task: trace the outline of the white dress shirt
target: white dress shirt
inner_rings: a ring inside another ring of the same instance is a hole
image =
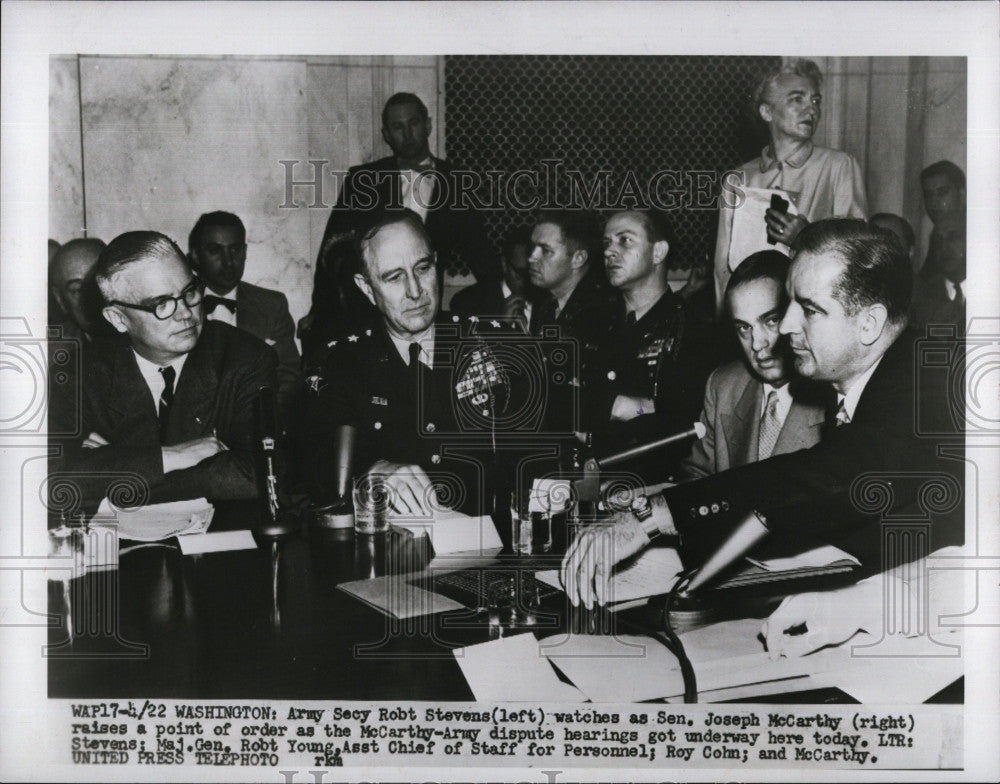
[[[164,380],[160,370],[161,366],[149,361],[137,353],[132,349],[140,372],[150,391],[155,409],[159,411],[159,400],[165,386]],[[175,370],[174,390],[176,390],[187,355],[185,354],[170,364]]]
[[[400,171],[402,206],[411,210],[418,214],[424,222],[428,211],[428,206],[431,202],[435,184],[435,175],[429,175],[419,176],[423,173],[409,169]],[[429,169],[434,169],[432,158],[428,157],[418,165]],[[415,182],[417,188],[413,187]]]
[[[867,371],[856,379],[846,393],[838,393],[838,406],[842,403],[849,419],[853,421],[854,413],[860,397],[871,377],[882,360],[881,356]]]
[[[410,343],[417,342],[421,345],[420,362],[433,370],[433,355],[435,328],[433,324],[426,331],[415,337],[408,339],[403,339],[389,333],[391,339],[398,352],[406,365],[409,366],[410,360],[409,349]]]

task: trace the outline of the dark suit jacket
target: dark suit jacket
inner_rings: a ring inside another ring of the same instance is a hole
[[[772,539],[804,546],[830,542],[859,557],[866,572],[880,571],[882,558],[880,493],[862,489],[865,480],[876,476],[891,483],[884,514],[927,519],[932,525],[930,551],[964,541],[963,500],[949,491],[964,484],[964,442],[961,437],[921,435],[949,432],[948,380],[943,374],[929,374],[920,362],[916,335],[907,331],[889,348],[861,394],[851,425],[826,428],[820,442],[807,450],[778,456],[666,489],[663,494],[689,551],[701,558],[717,544],[748,511],[755,510],[767,516]],[[930,499],[939,509],[929,513],[918,506],[929,497],[919,489],[930,477],[941,476],[950,489],[943,494],[956,502],[952,505]],[[938,453],[944,446],[952,457]],[[921,416],[917,417],[918,390]]]
[[[689,477],[698,478],[757,461],[763,386],[747,369],[743,361],[735,361],[714,370],[707,382],[701,421],[706,427],[706,436],[695,443],[690,456],[681,463],[682,470]],[[805,399],[793,389],[793,400],[771,455],[785,454],[808,448],[819,442],[827,408],[818,401]]]
[[[278,357],[277,377],[278,381],[277,394],[279,407],[286,414],[292,410],[301,389],[302,381],[299,355],[295,341],[295,326],[289,311],[287,299],[283,293],[240,281],[237,287],[237,300],[236,325],[273,347]]]
[[[965,331],[966,310],[964,298],[948,299],[944,275],[936,272],[922,272],[915,277],[910,312],[910,326],[923,332],[929,325],[955,325],[960,335]]]
[[[274,387],[276,356],[263,342],[244,331],[216,322],[206,321],[197,345],[188,355],[176,387],[164,444],[171,445],[215,434],[229,449],[186,469],[163,474],[157,410],[150,391],[140,373],[133,350],[126,344],[118,344],[89,361],[83,387],[82,436],[62,443],[65,453],[58,470],[69,472],[81,490],[84,507],[94,507],[113,485],[135,481],[126,475],[136,475],[149,489],[148,503],[205,497],[212,501],[258,497],[253,458],[255,439],[255,401],[261,385]],[[82,448],[82,440],[94,431],[110,442],[108,446],[94,449]],[[141,488],[135,501],[143,502]]]
[[[453,295],[448,306],[450,311],[464,317],[473,316],[490,316],[503,314],[505,300],[501,283],[497,280],[489,280],[476,283],[462,289]]]

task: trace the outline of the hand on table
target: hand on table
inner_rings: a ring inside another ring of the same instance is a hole
[[[608,585],[614,565],[641,551],[650,541],[639,522],[631,512],[618,512],[608,521],[597,522],[580,531],[563,558],[560,577],[564,588],[574,607],[582,603],[590,610],[596,597],[597,604],[604,605],[608,599]]]
[[[792,244],[800,232],[810,222],[800,215],[792,215],[769,208],[765,213],[765,221],[767,225],[767,233],[768,239],[788,245]]]
[[[398,515],[413,517],[432,517],[434,513],[433,500],[434,487],[427,475],[420,466],[413,464],[405,464],[379,459],[369,470],[369,475],[377,474],[383,477],[390,490],[391,512]]]
[[[762,625],[761,633],[771,658],[803,656],[826,646],[842,644],[862,629],[872,630],[882,603],[882,586],[880,581],[863,581],[847,588],[832,591],[812,592],[788,596]]]

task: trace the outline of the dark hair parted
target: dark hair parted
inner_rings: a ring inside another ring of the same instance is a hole
[[[552,224],[559,228],[564,241],[569,247],[571,253],[580,250],[586,251],[588,264],[595,259],[600,258],[599,248],[601,238],[598,219],[594,213],[586,210],[543,210],[539,214],[535,224]]]
[[[120,270],[130,264],[146,260],[176,257],[180,262],[185,262],[185,256],[175,242],[164,234],[152,231],[133,231],[124,233],[113,239],[101,253],[94,268],[94,276],[103,296],[107,300],[115,299],[111,292],[111,280]]]
[[[405,92],[398,92],[391,96],[387,101],[383,108],[381,117],[383,127],[388,126],[388,112],[390,108],[401,105],[412,104],[417,106],[424,120],[429,119],[429,113],[427,107],[423,102],[416,94]]]
[[[945,176],[954,187],[961,190],[966,189],[966,176],[960,167],[948,160],[941,160],[930,165],[921,171],[920,177],[921,183],[933,176],[941,175]]]
[[[832,295],[849,314],[855,314],[860,308],[876,304],[885,305],[890,321],[898,323],[905,321],[912,295],[913,275],[911,264],[900,243],[859,219],[833,218],[812,223],[805,227],[797,237],[793,249],[796,258],[801,253],[820,254],[836,253],[842,262],[842,270]]]
[[[727,300],[729,296],[736,288],[754,281],[764,279],[770,279],[778,282],[783,293],[782,300],[786,299],[784,287],[791,261],[789,257],[779,251],[769,249],[756,252],[745,258],[736,268],[731,275],[726,287],[725,296]]]
[[[223,226],[237,229],[241,237],[241,242],[246,242],[246,229],[240,218],[235,214],[223,211],[214,211],[200,216],[189,234],[188,243],[189,251],[193,251],[200,243],[204,230],[209,226]]]

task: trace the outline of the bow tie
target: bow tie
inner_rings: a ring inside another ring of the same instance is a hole
[[[206,314],[211,314],[219,305],[226,307],[230,313],[236,313],[237,301],[234,299],[225,298],[214,295],[205,295],[204,300]]]

